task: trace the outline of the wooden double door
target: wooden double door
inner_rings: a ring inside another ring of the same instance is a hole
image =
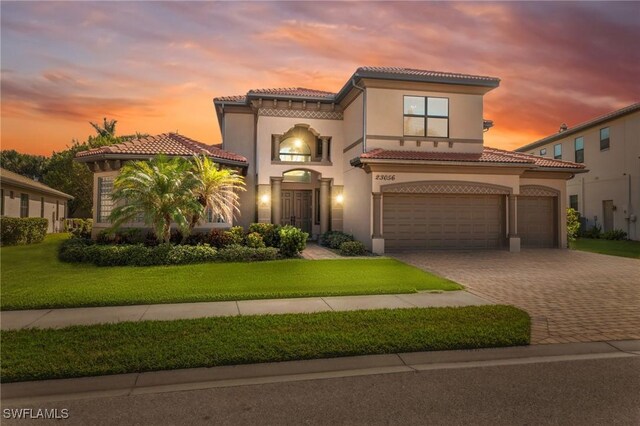
[[[284,225],[291,225],[299,228],[305,232],[311,233],[312,203],[312,190],[282,190],[282,219],[281,223]]]

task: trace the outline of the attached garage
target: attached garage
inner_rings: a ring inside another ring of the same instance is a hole
[[[557,247],[557,197],[551,196],[520,196],[518,199],[517,216],[518,234],[521,240],[521,246],[525,248],[548,248]]]
[[[385,193],[383,201],[383,233],[386,251],[419,250],[431,250],[496,249],[502,248],[505,242],[504,195],[450,194],[423,194]]]

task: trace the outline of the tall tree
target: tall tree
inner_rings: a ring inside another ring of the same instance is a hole
[[[181,158],[168,158],[164,156],[158,156],[148,161],[133,161],[125,164],[114,181],[113,201],[120,204],[111,212],[110,219],[115,229],[143,214],[145,224],[152,226],[157,239],[167,243],[170,239],[171,224],[175,223],[184,235],[188,235],[190,228],[189,218],[196,212],[202,214],[202,207],[194,195],[193,189],[198,184],[192,172],[192,166],[190,162]]]
[[[94,128],[98,134],[98,136],[105,137],[115,137],[115,129],[117,121],[113,119],[107,120],[106,116],[103,120],[103,124],[102,126],[98,124],[91,122],[90,123]]]
[[[193,161],[193,174],[197,182],[193,190],[196,198],[202,207],[202,212],[210,211],[214,217],[221,216],[227,223],[231,223],[235,213],[239,213],[239,196],[238,191],[244,191],[244,179],[234,171],[227,169],[222,169],[208,157],[204,156],[194,156]],[[192,216],[190,222],[190,229],[192,230],[202,218],[200,211],[196,211]]]
[[[0,153],[0,167],[35,180],[42,181],[49,160],[44,156],[27,154],[20,153],[15,150],[2,150]]]

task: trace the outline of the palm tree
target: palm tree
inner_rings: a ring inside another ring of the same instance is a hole
[[[208,157],[204,156],[194,156],[193,161],[193,175],[197,182],[193,191],[197,201],[201,205],[202,209],[194,212],[190,221],[190,229],[192,230],[202,218],[205,212],[210,211],[214,217],[221,216],[227,223],[231,223],[236,213],[239,212],[239,198],[238,191],[245,191],[245,186],[244,179],[234,171],[227,169],[222,169]]]
[[[103,125],[101,126],[98,124],[91,122],[90,123],[95,129],[99,136],[106,137],[115,137],[115,128],[117,121],[112,119],[107,121],[106,116],[103,120]]]
[[[203,208],[195,196],[194,189],[198,183],[192,171],[192,164],[188,161],[181,158],[168,158],[164,156],[158,156],[149,161],[133,161],[125,164],[114,181],[114,189],[112,196],[113,202],[122,202],[112,212],[110,216],[114,229],[140,215],[144,215],[144,221],[147,225],[151,225],[157,238],[166,243],[170,241],[171,223],[177,224],[183,235],[188,235],[190,228],[189,218],[196,214],[202,214]]]

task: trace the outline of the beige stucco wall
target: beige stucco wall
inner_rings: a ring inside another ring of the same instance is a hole
[[[351,167],[345,171],[344,175],[343,202],[343,231],[353,235],[359,241],[363,242],[369,251],[372,249],[371,241],[372,233],[371,225],[372,221],[372,202],[371,175],[360,169]],[[349,152],[359,149],[358,145]]]
[[[247,174],[245,178],[246,190],[240,193],[240,213],[236,218],[235,223],[246,228],[257,219],[256,203],[257,197],[256,161],[255,148],[255,115],[251,114],[235,113],[227,113],[223,116],[225,121],[224,128],[224,149],[246,157],[249,163]]]
[[[449,101],[449,139],[470,140],[482,141],[483,137],[483,97],[479,94],[466,94],[408,90],[367,88],[367,150],[377,147],[388,149],[397,149],[448,150],[454,152],[480,152],[482,148],[482,143],[470,143],[456,142],[451,149],[448,143],[439,143],[437,148],[433,143],[422,143],[419,148],[415,146],[400,147],[398,141],[386,141],[382,139],[377,140],[375,136],[402,138],[404,133],[403,124],[403,100],[404,96],[420,96],[447,97]],[[446,138],[428,138],[434,140],[446,141]]]
[[[29,195],[29,217],[42,217],[48,220],[48,231],[49,233],[62,231],[61,224],[61,220],[66,217],[66,199],[57,197],[41,192],[2,183],[2,189],[4,192],[4,215],[8,217],[20,217],[20,195],[24,193]],[[44,214],[41,216],[42,198],[44,196]],[[12,190],[15,198],[10,198]]]
[[[259,116],[257,126],[257,162],[258,184],[269,184],[271,177],[281,177],[284,172],[297,169],[311,170],[317,173],[323,178],[332,178],[335,185],[342,185],[342,160],[343,156],[342,149],[344,145],[343,126],[343,120],[312,119],[281,117]],[[272,135],[285,133],[297,124],[303,124],[308,125],[322,136],[331,136],[331,164],[322,164],[310,162],[300,163],[272,164],[271,154],[272,150]]]
[[[344,145],[340,148],[344,149],[357,141],[363,137],[363,95],[359,94],[346,108],[343,113],[344,121],[343,119],[344,137]]]
[[[578,194],[578,210],[588,221],[589,228],[596,222],[602,226],[604,200],[612,200],[616,209],[614,213],[614,229],[621,229],[628,233],[630,239],[640,240],[640,228],[638,216],[640,216],[640,111],[626,116],[594,126],[556,141],[541,146],[526,152],[539,155],[541,149],[546,149],[546,157],[553,158],[553,149],[556,144],[562,144],[563,160],[575,161],[574,139],[584,136],[584,153],[585,165],[589,172],[585,174],[580,174],[567,182],[566,200],[568,205],[569,196]],[[610,128],[610,146],[608,150],[600,151],[600,128]],[[634,215],[638,219],[629,221]]]

